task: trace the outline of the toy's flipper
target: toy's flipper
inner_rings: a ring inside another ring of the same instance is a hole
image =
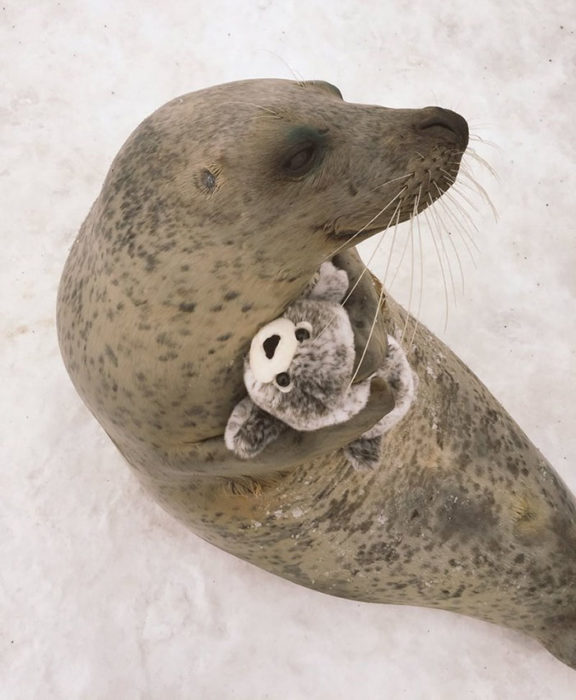
[[[269,444],[277,438],[286,427],[283,423],[255,405],[250,398],[246,397],[236,405],[229,418],[225,431],[224,437],[227,448],[242,458],[249,458],[258,454]]]
[[[379,306],[383,299],[379,297],[380,288],[364,265],[355,249],[351,249],[339,254],[333,258],[335,265],[347,272],[350,288],[355,290],[344,305],[350,319],[355,339],[356,358],[358,363],[363,356],[355,381],[359,382],[373,375],[382,365],[386,361],[387,337],[387,330],[384,321],[384,315],[378,312]],[[372,329],[372,319],[376,319],[374,329]]]
[[[366,470],[375,468],[379,463],[381,454],[381,437],[367,438],[363,437],[349,444],[344,450],[346,457],[353,468],[357,470]]]
[[[386,415],[370,430],[361,437],[370,438],[383,435],[393,428],[408,412],[414,401],[418,382],[417,377],[409,365],[405,352],[400,345],[392,336],[388,336],[388,351],[386,361],[383,367],[377,371],[377,375],[386,381],[394,396],[395,404],[394,409]]]

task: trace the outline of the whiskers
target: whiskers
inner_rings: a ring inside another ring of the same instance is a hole
[[[430,277],[427,261],[431,254],[440,273],[444,330],[448,327],[451,304],[456,305],[460,294],[465,293],[465,265],[461,257],[464,251],[475,267],[479,249],[477,242],[478,228],[473,218],[488,207],[497,221],[496,210],[486,190],[474,174],[473,167],[479,167],[491,176],[496,177],[494,169],[470,146],[462,157],[462,163],[457,159],[436,171],[436,177],[425,180],[416,188],[405,185],[396,196],[389,201],[382,210],[359,230],[356,236],[367,229],[385,211],[392,211],[385,229],[380,233],[375,246],[368,252],[368,242],[362,243],[360,252],[364,261],[363,276],[370,265],[383,270],[382,276],[378,275],[382,284],[378,305],[363,349],[350,384],[354,381],[365,357],[376,327],[378,312],[384,297],[384,290],[390,291],[397,279],[401,279],[403,290],[408,299],[405,303],[407,313],[401,329],[397,329],[400,343],[409,347],[413,345],[424,300],[424,284]],[[359,285],[360,277],[347,293],[345,302]],[[354,236],[337,248],[336,252],[349,245]],[[473,141],[485,145],[484,141],[471,137]],[[451,182],[451,187],[444,189]]]

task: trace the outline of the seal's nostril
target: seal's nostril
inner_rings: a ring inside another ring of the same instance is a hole
[[[468,143],[469,133],[468,124],[462,116],[453,111],[437,107],[429,107],[424,110],[424,118],[415,124],[418,131],[422,131],[430,129],[434,127],[451,131],[463,141],[464,145]]]

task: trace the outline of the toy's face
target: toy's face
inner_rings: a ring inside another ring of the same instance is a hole
[[[260,330],[253,340],[245,369],[245,381],[250,397],[260,407],[296,429],[306,429],[316,418],[329,416],[342,400],[352,375],[355,355],[353,333],[347,313],[340,305],[312,300],[299,300],[290,306],[283,317],[272,322]]]

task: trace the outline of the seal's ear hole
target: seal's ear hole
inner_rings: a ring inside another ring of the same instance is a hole
[[[275,383],[278,388],[284,393],[291,391],[292,385],[290,376],[287,372],[283,372],[276,375],[275,379]]]
[[[296,340],[300,343],[310,338],[312,333],[312,325],[307,322],[300,322],[296,327],[295,334]]]
[[[198,178],[198,184],[200,189],[206,193],[213,193],[217,188],[218,170],[205,168],[200,171]]]
[[[280,341],[280,335],[274,334],[264,340],[263,344],[263,348],[267,359],[272,359],[274,356],[277,347]]]

